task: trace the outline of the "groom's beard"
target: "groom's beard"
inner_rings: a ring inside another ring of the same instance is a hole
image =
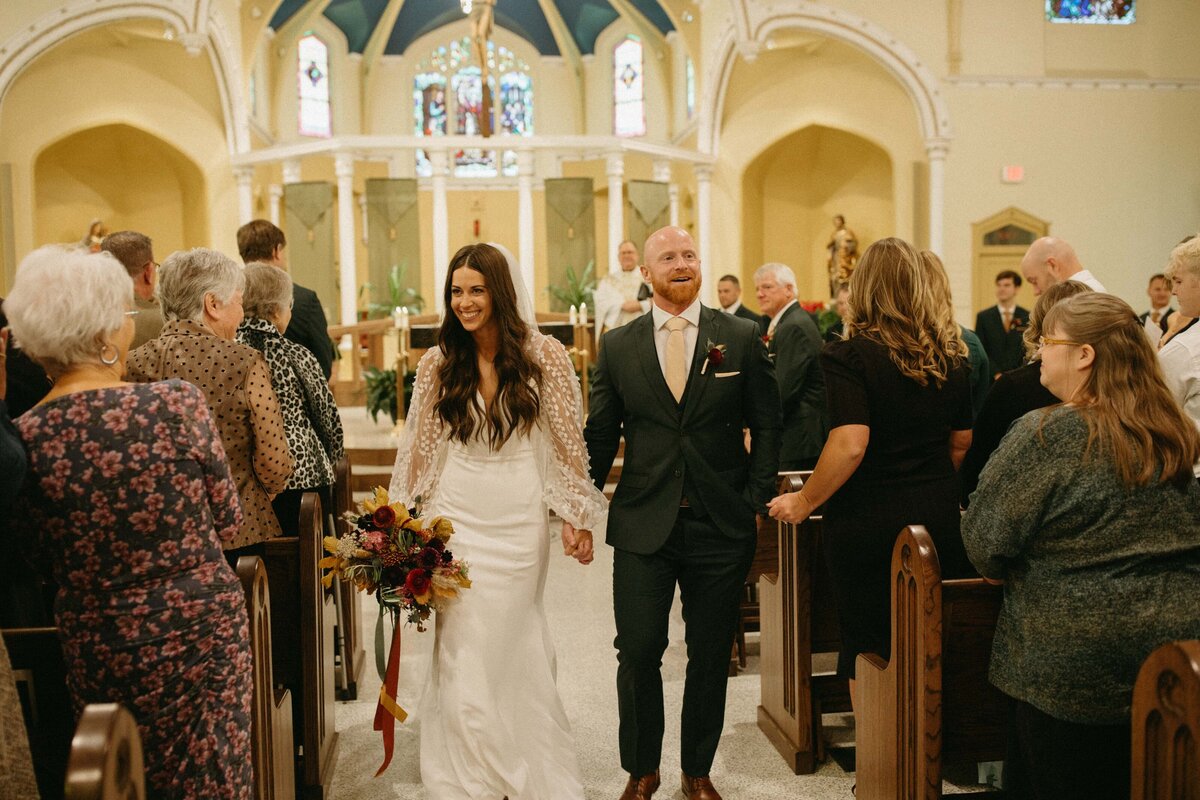
[[[701,281],[700,271],[688,271],[686,272],[676,272],[666,280],[661,281],[656,279],[652,279],[652,285],[655,295],[659,296],[674,305],[689,306],[699,292]],[[692,280],[684,282],[677,282],[671,279],[679,277],[686,273]]]

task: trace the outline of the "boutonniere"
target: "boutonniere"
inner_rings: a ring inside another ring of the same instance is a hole
[[[769,333],[763,334],[761,338],[765,346],[769,347],[774,335],[774,331],[770,331]]]
[[[712,340],[708,340],[706,346],[707,356],[701,370],[701,375],[705,374],[707,369],[710,364],[715,368],[719,368],[723,362],[727,346],[724,344],[716,344]]]
[[[1028,321],[1014,316],[1009,327],[1009,333],[1023,331],[1028,328]]]

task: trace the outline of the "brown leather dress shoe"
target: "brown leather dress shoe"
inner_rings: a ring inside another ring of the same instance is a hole
[[[684,797],[688,800],[722,800],[721,796],[716,790],[708,776],[693,777],[683,773],[681,777],[681,786]]]
[[[652,773],[640,777],[630,776],[619,800],[649,800],[660,785],[660,778],[658,770]]]

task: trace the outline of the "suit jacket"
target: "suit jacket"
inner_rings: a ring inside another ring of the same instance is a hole
[[[317,295],[313,290],[294,284],[292,318],[284,335],[288,339],[308,349],[316,358],[326,379],[331,378],[334,355],[333,346],[328,333],[328,325],[326,317]]]
[[[733,315],[752,321],[759,327],[760,335],[765,332],[765,326],[763,320],[763,316],[752,311],[743,304],[739,304],[738,308]]]
[[[1169,319],[1176,309],[1172,308],[1168,308],[1166,312],[1160,318],[1159,322],[1161,329],[1165,332]],[[1150,314],[1150,310],[1148,310],[1139,315],[1139,319],[1144,326]]]
[[[1023,330],[1029,325],[1029,311],[1019,306],[1014,308],[1013,323],[1008,333],[1004,331],[1003,320],[998,307],[992,306],[978,313],[975,328],[975,332],[983,345],[994,373],[1002,373],[1021,366],[1025,361],[1025,352],[1022,338]]]
[[[828,433],[824,377],[818,362],[823,342],[818,329],[811,316],[796,303],[783,312],[768,345],[768,353],[773,360],[780,394],[783,425],[779,467],[786,470],[798,468],[800,462],[812,460],[819,456]]]
[[[590,456],[592,480],[603,488],[621,439],[625,437],[624,468],[609,509],[607,541],[612,546],[640,554],[654,553],[667,541],[678,515],[680,502],[685,497],[695,512],[706,514],[723,534],[736,539],[756,536],[755,513],[765,513],[765,503],[775,495],[780,426],[779,396],[773,369],[756,327],[747,320],[702,306],[696,348],[682,400],[677,404],[666,383],[655,348],[653,314],[647,314],[604,335],[591,392],[590,409],[584,433]],[[708,364],[707,342],[726,345],[720,365]],[[744,448],[743,428],[750,428],[753,444],[749,455]]]

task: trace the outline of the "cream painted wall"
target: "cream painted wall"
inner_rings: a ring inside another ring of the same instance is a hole
[[[182,241],[187,246],[210,244],[228,250],[236,250],[236,191],[231,171],[220,96],[207,56],[190,57],[179,43],[163,40],[161,23],[134,21],[91,29],[70,38],[38,57],[16,78],[0,106],[0,162],[12,163],[16,254],[18,259],[40,244],[35,225],[34,162],[41,150],[67,136],[103,125],[126,124],[160,138],[198,167],[207,190],[202,202],[210,215],[208,241]],[[85,227],[95,212],[89,204],[79,207],[80,228]],[[145,231],[153,238],[158,238],[154,230]]]
[[[811,126],[782,138],[757,158],[745,169],[743,191],[744,212],[742,281],[751,286],[753,270],[765,262],[783,262],[796,272],[798,297],[808,300],[827,300],[829,295],[826,245],[832,233],[832,216],[842,214],[859,239],[860,253],[870,242],[889,234],[894,225],[892,166],[886,151],[864,139],[840,130]]]
[[[890,162],[891,193],[885,204],[878,195],[878,182],[863,178],[875,188],[865,193],[828,187],[812,190],[829,192],[819,204],[813,196],[804,201],[805,190],[794,190],[792,200],[787,200],[785,182],[771,202],[783,206],[815,204],[819,211],[804,229],[791,231],[798,243],[780,255],[807,262],[808,270],[828,239],[829,216],[841,210],[865,244],[874,238],[890,235],[914,238],[913,163],[925,158],[913,105],[902,87],[876,63],[852,46],[811,38],[806,45],[765,51],[753,63],[738,62],[729,83],[721,136],[721,152],[714,175],[714,223],[712,248],[713,274],[732,272],[748,277],[763,259],[778,257],[762,251],[743,252],[743,220],[753,230],[760,230],[773,215],[765,209],[758,219],[750,219],[743,207],[743,172],[758,156],[793,133],[815,125],[852,135],[870,145],[863,152],[865,175],[880,174],[882,159]],[[853,163],[847,175],[839,166],[813,164],[811,174],[853,183]],[[855,224],[856,213],[872,221],[861,228]],[[841,159],[835,147],[819,156]],[[815,292],[820,284],[813,283],[805,291]],[[879,218],[885,207],[891,216]]]

